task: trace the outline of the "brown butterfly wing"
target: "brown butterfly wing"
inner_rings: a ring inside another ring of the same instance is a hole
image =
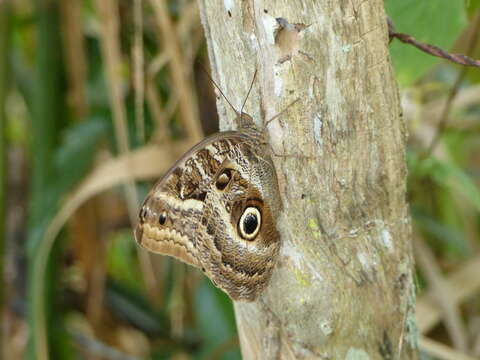
[[[148,195],[140,211],[139,222],[135,231],[136,240],[140,245],[153,252],[173,256],[189,264],[201,268],[212,281],[236,300],[254,300],[268,282],[279,250],[279,238],[274,221],[280,209],[277,180],[271,160],[263,144],[256,138],[242,132],[231,131],[216,134],[202,141],[185,154],[154,187]]]

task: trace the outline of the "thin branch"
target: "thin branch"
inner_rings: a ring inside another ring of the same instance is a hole
[[[391,41],[395,38],[399,40],[404,43],[412,45],[416,47],[422,51],[431,55],[442,58],[461,65],[467,66],[480,67],[480,61],[471,58],[462,54],[453,54],[446,51],[434,45],[423,43],[417,40],[410,35],[404,33],[400,33],[396,32],[393,22],[390,18],[388,18],[389,36]]]
[[[455,82],[448,95],[438,126],[435,136],[423,156],[423,158],[427,158],[433,151],[437,145],[446,128],[452,104],[466,75],[468,68],[463,68],[460,72]],[[474,22],[472,34],[469,40],[467,54],[471,54],[474,50],[478,41],[478,34],[480,27],[480,14],[477,13]]]

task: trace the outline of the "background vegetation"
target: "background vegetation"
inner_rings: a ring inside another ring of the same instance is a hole
[[[229,299],[198,272],[167,257],[150,256],[137,248],[131,234],[138,207],[152,184],[189,146],[217,128],[214,93],[197,63],[209,64],[196,1],[120,0],[4,0],[0,2],[0,256],[1,355],[6,359],[29,358],[76,359],[236,359],[240,358],[232,307]],[[392,41],[391,51],[402,93],[403,112],[410,134],[408,148],[409,190],[418,272],[418,321],[421,350],[432,359],[474,359],[480,357],[480,147],[480,70],[463,68],[429,56],[412,47]],[[477,40],[480,30],[479,0],[388,0],[385,5],[398,30],[451,51],[480,58]]]

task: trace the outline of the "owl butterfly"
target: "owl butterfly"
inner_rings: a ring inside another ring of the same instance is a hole
[[[152,252],[171,256],[201,269],[215,285],[227,293],[233,300],[254,301],[267,285],[276,261],[280,243],[275,221],[281,206],[276,175],[264,133],[254,126],[253,118],[242,112],[234,111],[238,114],[239,130],[221,132],[211,135],[196,145],[180,158],[148,194],[139,213],[139,220],[135,230],[135,237],[138,244]]]

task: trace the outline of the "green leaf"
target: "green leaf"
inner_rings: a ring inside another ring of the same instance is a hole
[[[386,5],[387,12],[394,22],[397,32],[406,33],[425,43],[434,45],[448,51],[466,24],[465,4],[464,0],[387,0]],[[410,85],[429,70],[439,59],[423,52],[412,46],[394,40],[390,47],[391,54],[399,83],[403,86]]]

